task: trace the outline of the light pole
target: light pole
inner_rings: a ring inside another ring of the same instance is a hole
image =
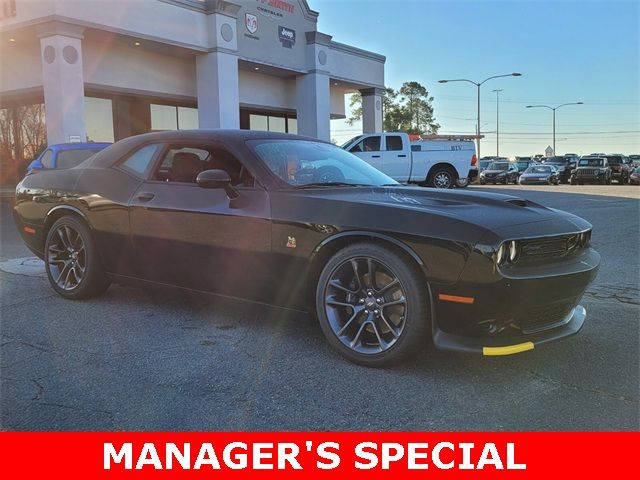
[[[570,105],[581,105],[585,102],[580,101],[578,102],[574,102],[562,104],[557,106],[553,107],[546,105],[527,105],[526,108],[547,108],[553,110],[553,154],[556,155],[556,110],[562,107]]]
[[[481,159],[480,148],[480,137],[481,133],[480,128],[480,88],[483,84],[489,80],[497,78],[515,76],[513,77],[518,77],[523,74],[515,72],[510,74],[498,75],[486,78],[486,79],[480,82],[476,82],[468,79],[457,79],[439,80],[439,83],[458,82],[466,82],[471,83],[477,86],[477,126],[478,124],[477,133],[478,137],[477,142],[477,157]]]
[[[496,156],[499,157],[499,93],[503,91],[502,89],[495,89],[491,91],[496,93]]]

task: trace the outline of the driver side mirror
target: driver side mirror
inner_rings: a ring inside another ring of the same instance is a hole
[[[206,170],[198,174],[196,180],[197,185],[202,188],[215,189],[224,189],[229,199],[237,198],[239,194],[237,190],[232,186],[229,174],[225,170],[215,169],[210,170]]]

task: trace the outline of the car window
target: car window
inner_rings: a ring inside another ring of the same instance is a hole
[[[604,163],[603,159],[595,158],[590,159],[584,158],[579,161],[579,166],[583,166],[600,167],[604,165]]]
[[[395,136],[387,136],[386,139],[386,150],[389,151],[402,151],[403,149],[402,138],[401,136],[397,136],[393,135]]]
[[[52,168],[52,158],[53,154],[51,150],[47,149],[44,153],[41,158],[41,163],[44,169],[45,168]]]
[[[371,152],[376,151],[376,152],[380,151],[381,145],[381,136],[371,136],[365,138],[352,147],[350,151],[353,152]]]
[[[153,179],[166,182],[189,183],[195,184],[198,174],[203,171],[213,169],[226,171],[230,176],[232,185],[253,186],[253,177],[235,157],[225,150],[211,146],[170,146],[166,151],[162,160],[153,175]]]
[[[102,149],[79,149],[77,150],[67,150],[59,151],[58,156],[57,154],[56,168],[61,169],[71,168],[78,165]]]
[[[125,161],[121,163],[121,166],[131,171],[139,176],[144,176],[150,166],[151,162],[160,146],[159,144],[155,144],[151,145],[148,145],[139,149],[128,157]]]
[[[260,158],[274,174],[292,186],[304,186],[308,184],[325,183],[335,183],[361,185],[396,185],[395,181],[359,158],[333,145],[319,142],[296,140],[256,140],[249,143]]]

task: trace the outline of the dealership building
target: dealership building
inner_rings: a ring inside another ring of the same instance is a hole
[[[381,95],[383,91],[385,56],[333,41],[331,35],[317,31],[318,14],[303,0],[0,0],[0,108],[4,126],[3,142],[27,143],[34,127],[19,125],[24,107],[40,105],[43,127],[48,144],[85,141],[114,141],[133,135],[158,130],[204,128],[239,128],[297,133],[330,140],[330,119],[345,118],[345,94],[361,92],[363,99],[363,131],[372,132],[382,130]]]

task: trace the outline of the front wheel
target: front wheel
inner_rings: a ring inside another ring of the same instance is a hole
[[[87,298],[101,294],[109,287],[110,281],[104,272],[99,256],[87,225],[76,217],[66,216],[57,220],[48,232],[45,245],[45,266],[47,275],[53,289],[61,296],[68,299],[78,299]]]
[[[385,366],[409,357],[425,344],[430,319],[426,286],[418,267],[390,248],[372,243],[363,243],[349,246],[339,251],[328,261],[319,278],[316,293],[316,311],[323,333],[331,345],[342,355],[351,361],[362,365],[376,367]]]
[[[430,173],[429,177],[427,181],[428,185],[433,187],[438,188],[448,189],[453,187],[456,177],[452,169],[445,167],[440,167]]]

